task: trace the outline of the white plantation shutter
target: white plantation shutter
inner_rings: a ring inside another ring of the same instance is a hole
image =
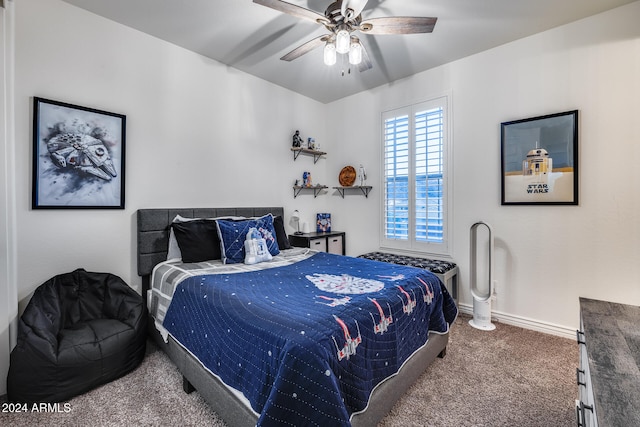
[[[443,109],[439,107],[429,110],[415,113],[415,143],[416,147],[415,162],[415,178],[416,186],[415,197],[416,203],[415,210],[416,222],[415,237],[417,241],[443,242],[443,216],[444,212],[443,199],[443,125]]]
[[[435,100],[383,113],[383,174],[384,186],[383,209],[383,228],[381,246],[421,250],[441,253],[447,250],[446,234],[447,198],[445,168],[447,98],[443,97]]]
[[[409,220],[408,210],[409,204],[408,191],[409,161],[409,116],[405,115],[387,119],[384,124],[385,130],[385,150],[384,154],[385,164],[384,168],[386,209],[385,236],[390,239],[397,239],[408,240]]]

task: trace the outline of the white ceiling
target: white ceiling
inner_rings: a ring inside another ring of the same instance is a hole
[[[387,16],[425,16],[439,18],[432,34],[360,36],[373,63],[373,69],[361,73],[340,62],[330,68],[323,64],[321,47],[291,62],[278,59],[304,42],[328,32],[320,25],[284,14],[246,0],[63,0],[69,3],[203,55],[240,70],[325,103],[391,82],[463,57],[626,4],[637,0],[370,0],[362,14],[364,18]],[[294,4],[323,13],[332,0],[288,0]]]

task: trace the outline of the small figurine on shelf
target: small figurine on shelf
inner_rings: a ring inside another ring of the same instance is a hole
[[[360,164],[359,167],[358,175],[359,177],[359,185],[361,186],[365,186],[366,184],[366,178],[367,180],[366,172],[362,164]]]
[[[308,143],[307,145],[309,150],[314,150],[316,149],[315,144],[315,138],[309,137],[308,139]]]
[[[293,139],[292,146],[295,148],[299,148],[302,146],[303,142],[303,140],[299,133],[299,130],[296,130],[294,136],[293,134]]]
[[[308,188],[309,187],[313,186],[312,185],[311,173],[309,172],[304,172],[303,175],[303,186]]]

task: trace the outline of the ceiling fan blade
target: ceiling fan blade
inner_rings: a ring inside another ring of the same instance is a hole
[[[366,5],[368,0],[343,0],[341,6],[341,12],[342,16],[348,19],[351,19],[359,16]],[[351,10],[350,15],[349,14],[349,9]]]
[[[279,59],[286,61],[291,61],[298,58],[303,55],[320,46],[324,44],[331,36],[329,35],[322,35],[311,40],[299,46]]]
[[[405,34],[428,33],[432,32],[438,18],[422,17],[381,17],[368,19],[361,24],[359,28],[363,33],[376,35],[391,34]]]
[[[284,13],[300,18],[310,20],[317,23],[327,23],[328,21],[324,15],[319,13],[294,4],[279,0],[253,0],[254,3],[265,6]]]
[[[359,71],[362,72],[366,71],[372,68],[372,63],[368,54],[367,51],[362,43],[360,43],[361,45],[362,59],[360,63],[358,66]]]

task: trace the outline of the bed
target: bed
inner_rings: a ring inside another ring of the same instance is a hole
[[[150,334],[176,365],[182,376],[185,391],[196,390],[229,426],[278,425],[339,425],[370,426],[378,423],[435,358],[445,354],[449,327],[457,315],[455,303],[437,277],[425,270],[363,259],[316,252],[305,248],[282,249],[266,262],[248,265],[241,263],[168,261],[170,228],[174,218],[225,218],[218,227],[241,218],[283,217],[282,207],[239,208],[143,209],[137,211],[138,273],[142,277],[144,294],[150,308]],[[223,235],[222,254],[230,252]]]

